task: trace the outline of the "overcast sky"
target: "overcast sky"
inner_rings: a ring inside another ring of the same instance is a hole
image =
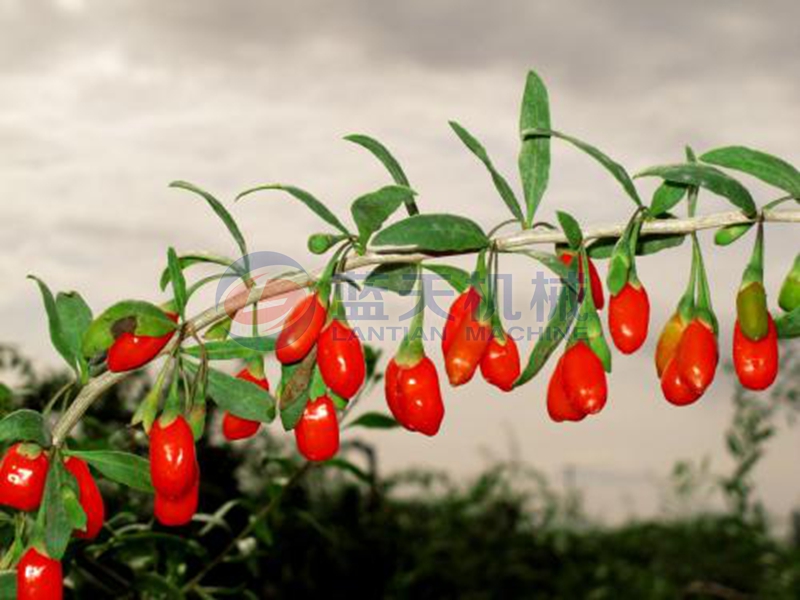
[[[383,140],[403,162],[423,210],[464,212],[488,228],[507,216],[485,172],[448,129],[447,119],[458,119],[483,141],[497,165],[516,184],[518,107],[527,68],[536,68],[549,86],[554,127],[595,143],[632,170],[679,159],[687,142],[699,150],[737,142],[770,151],[798,165],[800,5],[795,1],[545,2],[414,1],[260,2],[226,1],[0,0],[0,220],[3,236],[0,341],[13,342],[43,365],[57,366],[36,289],[24,276],[35,272],[57,289],[79,289],[97,311],[123,296],[158,299],[156,282],[168,246],[234,253],[226,233],[205,206],[166,184],[183,178],[205,186],[227,202],[246,186],[271,181],[292,183],[313,191],[345,218],[349,200],[388,182],[385,173],[361,150],[340,140],[347,133],[364,132]],[[374,437],[384,469],[421,465],[474,475],[492,457],[507,457],[514,447],[522,458],[557,478],[566,464],[574,466],[593,513],[609,518],[656,511],[660,486],[675,460],[709,455],[715,468],[726,468],[722,436],[730,416],[731,381],[720,374],[714,388],[696,406],[677,410],[662,400],[651,362],[657,330],[673,309],[686,277],[689,256],[685,249],[641,261],[640,273],[651,294],[654,332],[642,352],[632,358],[616,358],[609,404],[601,415],[573,427],[550,424],[543,406],[548,371],[520,391],[502,396],[479,381],[447,394],[447,419],[435,441],[395,431]],[[554,166],[541,215],[549,219],[557,207],[569,210],[586,222],[612,222],[626,218],[632,206],[614,182],[588,158],[554,142]],[[254,249],[283,251],[312,268],[320,264],[305,251],[305,234],[325,228],[302,206],[275,195],[251,200],[234,208]],[[780,434],[759,474],[760,490],[779,517],[800,500],[800,480],[796,475],[798,433]],[[735,291],[750,240],[727,250],[708,248],[715,300],[722,325],[723,353],[729,353]],[[784,226],[769,227],[767,287],[776,290],[797,249],[797,233]],[[522,283],[531,280],[533,263],[510,259],[504,267]],[[515,285],[514,306],[526,310],[531,289]],[[704,196],[702,211],[727,210],[723,200]],[[754,184],[760,201],[776,195]],[[378,394],[364,404],[383,408]],[[408,306],[393,298],[393,314]],[[639,189],[647,196],[653,185],[643,181]]]

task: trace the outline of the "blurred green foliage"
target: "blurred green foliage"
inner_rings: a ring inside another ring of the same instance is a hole
[[[405,598],[424,599],[565,598],[729,598],[800,598],[800,539],[783,540],[772,532],[753,483],[753,472],[778,426],[796,414],[800,361],[787,352],[774,393],[757,397],[739,392],[734,398],[732,419],[725,442],[733,467],[725,473],[715,473],[709,461],[699,456],[675,465],[662,518],[610,527],[587,518],[580,491],[570,486],[555,486],[533,468],[513,461],[496,464],[470,482],[454,481],[445,473],[418,470],[380,476],[375,450],[360,441],[345,442],[341,458],[310,469],[293,453],[290,435],[263,433],[249,443],[226,444],[219,434],[219,415],[209,421],[209,433],[199,445],[202,470],[201,513],[186,529],[170,530],[152,523],[151,498],[101,479],[110,519],[97,542],[73,542],[65,559],[70,598]],[[146,437],[126,423],[150,383],[138,374],[114,389],[92,410],[76,432],[74,446],[123,449],[146,455]],[[0,376],[10,384],[0,392],[3,412],[21,405],[42,410],[68,380],[66,373],[39,374],[12,349],[0,346]],[[0,513],[0,541],[5,547],[11,539],[13,522]],[[714,495],[725,502],[723,510],[712,511],[703,498]],[[71,398],[68,391],[55,402],[53,411]]]

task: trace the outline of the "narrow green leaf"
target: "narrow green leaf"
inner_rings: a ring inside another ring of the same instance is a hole
[[[527,213],[526,225],[530,227],[533,222],[536,211],[548,186],[551,157],[550,152],[550,140],[549,136],[526,138],[522,134],[522,142],[518,162],[518,167],[526,201]],[[528,71],[520,112],[519,129],[521,134],[530,129],[538,129],[549,130],[551,126],[548,94],[545,84],[534,71]]]
[[[65,504],[63,492],[67,485],[67,472],[60,459],[51,461],[49,468],[40,510],[44,511],[44,540],[49,557],[59,561],[63,556],[72,534],[72,523]]]
[[[800,337],[800,308],[797,308],[792,311],[785,314],[775,319],[775,324],[779,338],[784,339],[790,339]]]
[[[557,211],[557,216],[558,220],[571,248],[575,249],[579,248],[583,240],[582,232],[577,220],[568,213],[564,211]]]
[[[186,282],[178,258],[175,248],[171,247],[168,250],[168,268],[173,289],[173,296],[178,313],[182,318],[185,317],[185,311],[187,300],[187,295]]]
[[[43,416],[38,412],[28,409],[21,409],[9,414],[0,421],[0,443],[17,442],[25,441],[29,442],[33,442],[43,447],[49,447],[51,441],[49,431],[45,424]]]
[[[361,427],[372,429],[392,429],[398,427],[399,423],[394,418],[387,414],[378,412],[369,412],[361,415],[349,424],[346,428]]]
[[[286,192],[303,203],[316,214],[328,223],[346,235],[351,235],[347,229],[335,215],[321,202],[310,193],[302,189],[293,186],[277,184],[267,184],[252,188],[240,193],[236,198],[237,201],[248,195],[259,191],[274,190],[281,190]]]
[[[791,164],[777,157],[761,151],[741,146],[728,146],[715,149],[705,153],[700,157],[701,161],[736,170],[746,173],[774,186],[786,191],[796,198],[800,198],[800,172]]]
[[[570,287],[565,284],[559,295],[553,315],[547,324],[544,330],[531,352],[526,367],[513,386],[518,387],[526,383],[536,376],[568,333],[577,312],[577,293]],[[577,279],[577,261],[572,261],[576,268],[573,281]]]
[[[208,369],[208,394],[215,403],[228,412],[245,419],[268,423],[274,420],[276,413],[275,400],[270,393],[254,383],[231,376],[214,369]],[[183,362],[185,370],[192,376],[197,372],[198,365],[187,360]]]
[[[697,163],[686,163],[673,165],[656,166],[646,169],[635,175],[635,178],[653,176],[660,177],[669,182],[699,186],[725,198],[749,216],[754,216],[756,212],[756,206],[750,193],[741,183],[714,167]]]
[[[309,400],[310,384],[316,365],[316,350],[312,350],[302,361],[293,365],[283,365],[281,383],[279,389],[279,402],[282,425],[286,431],[292,430],[298,423]]]
[[[728,246],[746,234],[752,227],[755,223],[747,223],[745,224],[738,224],[725,226],[717,230],[714,237],[714,244],[721,246]]]
[[[517,198],[507,181],[496,169],[492,163],[485,149],[478,140],[459,124],[454,121],[449,121],[450,126],[465,145],[484,165],[489,172],[496,189],[502,199],[512,214],[521,224],[525,221]]]
[[[373,154],[387,169],[395,182],[400,186],[411,187],[407,177],[399,163],[386,147],[379,141],[367,135],[353,134],[345,137],[344,139],[361,146]],[[420,213],[412,195],[405,199],[408,214],[412,216]]]
[[[631,178],[623,166],[613,160],[597,148],[589,144],[578,139],[562,133],[544,128],[533,128],[522,131],[523,140],[534,139],[551,136],[568,142],[588,154],[601,164],[618,181],[629,196],[638,206],[642,206],[642,202]]]
[[[75,491],[67,486],[62,487],[62,493],[65,510],[72,529],[81,531],[85,529],[87,520],[87,516],[83,508]]]
[[[108,479],[142,492],[153,493],[149,461],[143,457],[125,452],[106,450],[95,450],[87,451],[69,450],[65,454],[79,458],[85,461]]]
[[[344,137],[344,139],[361,146],[373,154],[387,169],[396,183],[401,186],[410,187],[410,183],[402,168],[399,163],[386,147],[379,141],[369,136],[361,134],[352,134]]]
[[[82,340],[92,321],[93,315],[90,308],[78,292],[72,291],[70,292],[59,292],[55,300],[58,317],[59,325],[63,339],[69,348],[70,353],[77,362],[77,373],[88,378],[88,366],[82,354]]]
[[[457,252],[482,249],[487,247],[490,241],[478,225],[471,220],[464,217],[450,214],[420,214],[392,224],[376,234],[372,241],[373,246],[410,246],[415,247],[421,251],[438,252]]]
[[[559,257],[553,254],[534,250],[520,250],[519,252],[540,263],[559,276],[564,283],[577,291],[579,284],[576,275],[577,271],[563,263]]]
[[[199,252],[193,252],[180,255],[177,257],[180,268],[182,271],[192,266],[202,264],[210,264],[219,265],[234,270],[238,275],[243,276],[247,274],[237,265],[237,261],[228,257],[211,253]],[[166,289],[171,280],[170,270],[168,265],[164,270],[161,275],[159,282],[159,286],[162,291]]]
[[[74,371],[78,371],[77,357],[74,353],[70,343],[61,325],[60,318],[55,299],[51,291],[44,281],[33,275],[28,275],[28,278],[36,282],[40,290],[48,318],[49,330],[51,341],[54,347]]]
[[[664,250],[680,246],[684,241],[686,234],[662,234],[640,237],[637,241],[637,245],[636,256],[644,256],[654,254]],[[588,255],[593,259],[609,259],[616,243],[616,238],[602,238],[593,241],[587,248]]]
[[[359,242],[361,247],[365,247],[373,233],[379,230],[387,219],[401,206],[406,203],[407,196],[414,196],[415,192],[407,187],[394,185],[384,187],[376,191],[364,195],[356,199],[351,206],[351,212],[359,232]]]
[[[397,293],[403,297],[411,293],[417,280],[418,266],[412,263],[386,263],[378,266],[369,273],[364,282],[364,286],[382,289]]]
[[[453,266],[446,265],[422,263],[424,268],[436,274],[446,281],[450,286],[454,288],[456,292],[461,293],[465,291],[471,284],[471,276],[467,271]]]
[[[149,336],[162,336],[176,330],[177,324],[169,318],[163,310],[157,306],[146,301],[126,300],[117,303],[110,307],[95,319],[85,332],[82,342],[82,351],[85,356],[90,357],[109,348],[115,341],[114,328],[125,322],[124,330],[140,335]]]
[[[275,349],[276,338],[260,336],[258,337],[239,337],[227,340],[206,342],[204,346],[206,357],[210,360],[248,359],[257,357]],[[184,353],[200,359],[204,354],[200,345],[183,348]]]
[[[687,186],[664,181],[656,190],[653,196],[650,208],[650,216],[657,217],[667,212],[680,202],[686,194]]]
[[[184,190],[192,192],[204,198],[212,209],[223,222],[232,236],[245,260],[248,254],[246,243],[244,238],[236,222],[232,216],[219,200],[206,191],[188,182],[182,181],[175,181],[170,184],[170,187]]]

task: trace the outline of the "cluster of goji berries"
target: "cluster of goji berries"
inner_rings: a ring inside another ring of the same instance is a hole
[[[0,505],[26,512],[37,511],[41,504],[50,465],[48,454],[43,448],[31,443],[19,443],[10,447],[0,463]],[[60,561],[50,558],[42,544],[34,544],[23,554],[17,566],[17,598],[35,600],[58,600],[63,596],[62,568]],[[76,481],[78,499],[86,516],[85,528],[73,532],[76,537],[89,540],[96,538],[102,528],[105,518],[105,508],[102,496],[86,462],[76,457],[68,457],[63,465]]]

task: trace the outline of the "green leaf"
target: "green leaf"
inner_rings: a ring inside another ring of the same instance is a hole
[[[125,325],[121,331],[129,331],[137,335],[152,336],[163,336],[177,329],[177,324],[169,318],[163,310],[155,305],[145,301],[127,300],[116,303],[110,307],[94,320],[85,332],[82,343],[82,349],[84,356],[90,357],[108,349],[115,340],[115,326],[119,327],[120,323]]]
[[[376,234],[372,241],[373,246],[413,246],[421,251],[436,252],[461,252],[486,248],[490,242],[485,234],[478,225],[471,220],[460,216],[449,214],[423,214],[410,217],[389,226]]]
[[[654,254],[663,250],[680,246],[684,240],[687,234],[644,234],[640,233],[637,240],[636,256],[641,256]],[[610,257],[617,240],[617,238],[601,238],[595,240],[587,246],[587,252],[592,259],[606,259]],[[676,218],[671,214],[664,213],[659,216],[657,220],[670,219]]]
[[[746,234],[752,227],[755,223],[747,223],[743,224],[737,224],[725,226],[717,230],[714,237],[714,244],[721,246],[726,246],[731,244]]]
[[[576,219],[564,211],[557,211],[557,216],[558,220],[571,248],[575,249],[579,248],[583,240],[583,237],[581,229]]]
[[[55,300],[59,323],[63,338],[69,349],[72,356],[74,356],[78,366],[77,370],[79,375],[88,376],[88,366],[82,354],[82,343],[83,337],[91,324],[93,317],[91,309],[80,295],[76,292],[59,292]]]
[[[220,341],[213,341],[204,343],[205,354],[208,360],[250,359],[274,350],[276,338],[259,336],[261,337],[241,337]],[[181,349],[185,354],[198,358],[203,357],[203,348],[197,345]]]
[[[523,140],[540,138],[552,136],[568,142],[575,146],[589,155],[599,162],[618,181],[629,196],[638,206],[642,206],[642,202],[631,178],[623,166],[613,160],[597,148],[589,144],[578,139],[562,133],[544,128],[531,128],[522,131]]]
[[[68,473],[60,459],[52,460],[48,472],[40,510],[44,516],[44,541],[48,555],[55,560],[60,560],[63,556],[72,534],[72,521],[65,505],[64,494],[64,489],[69,489],[67,481]]]
[[[800,306],[792,311],[781,316],[774,320],[777,331],[778,337],[782,339],[790,339],[800,337]]]
[[[386,263],[378,266],[369,273],[364,282],[364,286],[382,289],[397,293],[402,296],[410,294],[416,284],[419,268],[417,264],[411,263]]]
[[[211,208],[224,223],[237,245],[243,257],[247,260],[248,251],[244,237],[234,219],[221,202],[209,193],[193,184],[183,181],[175,181],[170,184],[171,188],[183,189],[194,193],[204,198]],[[248,266],[245,270],[249,270]]]
[[[387,414],[378,412],[368,412],[361,415],[347,426],[347,428],[358,427],[362,427],[370,429],[392,429],[398,427],[399,423],[394,418]]]
[[[766,183],[786,191],[796,198],[800,198],[800,172],[791,164],[775,156],[753,149],[741,146],[728,146],[715,149],[705,153],[700,157],[701,161],[740,171],[755,177]]]
[[[471,285],[471,275],[466,271],[462,269],[448,265],[430,264],[424,263],[422,267],[436,274],[442,278],[459,293],[463,292]]]
[[[369,136],[360,134],[352,134],[344,137],[345,140],[355,143],[363,147],[373,154],[387,169],[396,183],[401,186],[410,187],[410,183],[399,163],[384,145],[377,140]]]
[[[379,141],[367,135],[353,134],[345,137],[344,139],[359,145],[371,152],[387,169],[395,182],[400,186],[411,187],[407,177],[399,163],[386,147]],[[408,196],[405,200],[408,214],[412,216],[419,213],[419,211],[414,200],[413,196]]]
[[[91,310],[82,298],[77,292],[61,292],[55,298],[46,284],[36,276],[30,275],[27,277],[36,282],[40,290],[48,317],[50,337],[54,347],[78,376],[85,370],[85,364],[80,350],[82,337],[92,319]]]
[[[178,258],[175,248],[171,247],[168,250],[168,270],[170,274],[170,279],[173,289],[173,296],[178,313],[182,318],[185,317],[185,311],[187,300],[187,295],[186,282]]]
[[[650,208],[650,216],[657,217],[669,211],[682,200],[685,195],[687,190],[687,186],[677,184],[668,182],[663,182],[656,190],[653,196]]]
[[[249,189],[239,194],[236,198],[237,201],[246,196],[259,191],[272,190],[281,190],[286,192],[303,203],[316,214],[328,223],[346,235],[351,235],[347,229],[335,215],[321,202],[310,193],[302,189],[293,186],[277,184],[267,184]]]
[[[181,271],[195,265],[204,264],[211,264],[223,266],[234,270],[238,275],[243,276],[247,274],[237,265],[237,261],[231,258],[211,253],[199,252],[193,252],[177,256]],[[162,291],[166,289],[171,280],[169,265],[162,273],[159,282],[159,286]]]
[[[455,121],[449,121],[451,127],[466,146],[484,165],[490,174],[496,189],[499,194],[512,214],[521,224],[525,221],[519,203],[513,191],[504,177],[496,170],[489,157],[485,149],[476,138],[473,137],[468,131]]]
[[[577,312],[577,293],[570,287],[565,284],[559,295],[553,315],[547,324],[543,332],[532,350],[525,368],[513,386],[518,387],[526,383],[536,376],[568,333]],[[577,267],[578,261],[573,261],[575,273],[571,276],[577,281]]]
[[[12,570],[10,571],[4,571],[0,572],[0,600],[16,600],[17,596],[16,571]]]
[[[17,442],[22,441],[33,442],[45,448],[50,446],[51,441],[50,434],[43,417],[40,413],[29,409],[21,409],[9,414],[0,421],[0,443]]]
[[[518,252],[535,260],[543,265],[560,277],[563,282],[577,291],[579,284],[576,273],[571,267],[564,264],[556,255],[540,251],[523,249]]]
[[[62,489],[62,493],[64,505],[70,524],[73,530],[78,530],[82,531],[86,528],[87,516],[83,508],[75,491],[66,485]],[[76,480],[75,485],[78,485]]]
[[[673,165],[656,166],[646,169],[635,175],[635,178],[653,176],[660,177],[669,182],[699,186],[728,199],[733,204],[739,208],[749,216],[754,216],[756,212],[756,206],[748,190],[740,183],[720,170],[710,166],[697,163],[685,163]]]
[[[408,196],[414,196],[415,192],[407,187],[394,185],[384,187],[376,191],[364,195],[355,200],[351,206],[352,215],[359,231],[359,242],[362,247],[366,247],[367,242],[374,232],[379,230],[383,224],[399,207],[405,203]]]
[[[282,365],[282,377],[280,387],[279,401],[281,420],[285,430],[290,431],[297,425],[309,400],[310,385],[316,364],[316,350],[312,350],[302,361],[293,365]]]
[[[533,222],[536,211],[548,186],[551,157],[550,152],[550,138],[546,136],[526,139],[523,134],[518,163],[518,168],[526,200],[527,212],[526,226],[530,227]],[[528,71],[520,112],[519,129],[521,134],[525,131],[531,129],[549,130],[551,126],[548,94],[545,84],[534,71]]]
[[[125,452],[106,450],[94,450],[88,451],[68,450],[65,454],[84,460],[106,478],[136,490],[149,493],[153,493],[149,461],[141,456]]]
[[[245,419],[268,423],[274,420],[276,413],[275,400],[270,393],[253,383],[221,372],[214,369],[208,369],[208,394],[217,405],[234,415]],[[199,366],[189,361],[184,361],[184,369],[193,376],[197,371]]]

